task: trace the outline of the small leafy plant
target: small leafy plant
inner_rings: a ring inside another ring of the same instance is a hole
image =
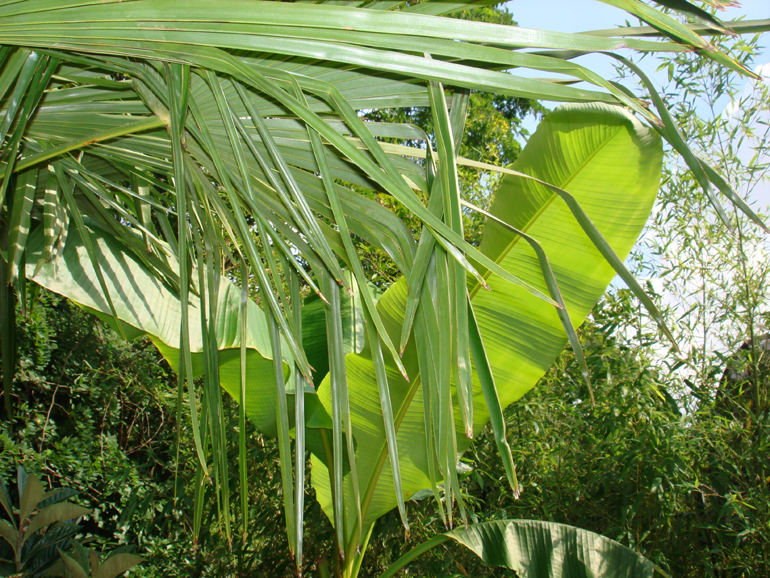
[[[52,575],[70,576],[74,578],[115,578],[131,568],[142,562],[142,558],[123,549],[118,549],[112,552],[102,561],[97,551],[86,548],[78,542],[74,542],[72,556],[60,551],[61,561],[53,568],[56,572]],[[68,572],[60,572],[65,568]]]
[[[44,575],[59,557],[59,549],[68,549],[78,529],[78,519],[90,513],[88,509],[67,501],[79,492],[69,488],[61,488],[47,492],[39,479],[19,467],[17,471],[18,500],[18,508],[13,508],[10,495],[4,483],[0,479],[0,501],[9,519],[0,520],[0,536],[5,540],[0,542],[0,576],[20,575],[32,578]]]
[[[10,520],[0,520],[0,555],[0,576],[12,576],[22,578],[36,578],[46,576],[65,576],[69,578],[115,578],[141,562],[142,558],[128,551],[128,547],[120,548],[109,553],[103,561],[97,552],[87,548],[73,539],[80,527],[79,520],[91,512],[87,508],[68,502],[79,492],[69,488],[60,488],[47,492],[39,479],[19,467],[17,471],[18,499],[18,508],[13,507],[8,489],[0,478],[0,501]],[[63,551],[71,548],[72,552],[68,554]]]

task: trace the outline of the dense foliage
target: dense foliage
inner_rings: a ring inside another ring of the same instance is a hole
[[[770,515],[770,487],[757,481],[767,476],[770,424],[764,416],[757,422],[748,417],[754,401],[747,396],[705,400],[694,413],[683,415],[677,385],[651,366],[649,345],[620,337],[619,329],[634,323],[637,309],[626,291],[604,299],[581,332],[593,377],[595,408],[589,401],[586,386],[571,352],[565,352],[537,388],[505,412],[523,491],[517,500],[507,488],[491,432],[485,432],[463,460],[463,490],[477,520],[511,518],[552,520],[594,530],[635,548],[676,576],[759,576],[770,571],[770,547],[766,538]],[[28,316],[20,315],[20,353],[22,360],[19,423],[27,423],[13,435],[4,430],[2,457],[6,483],[13,484],[11,472],[19,462],[37,471],[54,486],[67,485],[80,491],[79,502],[97,511],[84,528],[102,549],[133,543],[148,562],[133,572],[146,577],[182,572],[203,576],[248,575],[252,572],[291,576],[293,572],[282,533],[278,455],[275,443],[252,433],[250,448],[251,529],[245,546],[238,541],[230,547],[216,528],[216,510],[204,513],[208,521],[197,545],[189,541],[194,488],[193,448],[183,440],[175,506],[175,394],[159,355],[143,341],[126,344],[115,333],[64,300],[43,291]],[[363,575],[375,575],[407,549],[443,528],[429,499],[408,502],[412,533],[405,537],[396,511],[381,519],[374,530]],[[471,575],[501,576],[501,569],[486,568],[472,554],[450,544],[411,566],[409,574],[422,576]],[[327,557],[332,530],[316,504],[309,500],[307,518],[313,529],[305,568],[312,573],[315,561]],[[750,378],[767,396],[768,364]],[[746,361],[747,349],[734,356],[733,368]],[[230,420],[237,425],[237,412],[230,406]]]
[[[767,342],[757,333],[765,302],[756,287],[765,279],[739,260],[746,254],[742,246],[733,256],[743,269],[726,283],[737,282],[744,290],[735,300],[720,302],[721,321],[731,337],[716,354],[705,340],[686,363],[695,372],[683,376],[662,363],[656,334],[634,300],[624,289],[609,293],[580,332],[592,378],[594,405],[573,353],[566,350],[536,388],[504,413],[523,491],[515,497],[507,487],[491,431],[484,431],[459,465],[463,493],[473,521],[522,518],[563,522],[605,534],[639,551],[675,576],[760,576],[770,574],[770,488]],[[221,531],[218,496],[196,468],[189,417],[177,410],[187,393],[178,396],[176,378],[147,338],[127,343],[106,326],[63,299],[43,290],[17,314],[18,369],[14,388],[15,421],[1,425],[0,469],[8,486],[19,463],[42,477],[51,487],[68,486],[80,491],[78,501],[95,512],[82,526],[92,545],[103,552],[124,544],[134,544],[148,562],[134,571],[138,576],[189,575],[202,576],[295,575],[285,539],[278,447],[248,427],[249,531],[229,544]],[[521,148],[515,137],[523,115],[542,110],[528,100],[472,92],[461,156],[508,167]],[[443,529],[431,499],[421,494],[407,504],[412,531],[406,537],[395,510],[376,522],[361,575],[377,575],[403,552]],[[514,575],[486,567],[471,554],[449,545],[409,567],[409,576]],[[321,561],[330,560],[333,530],[314,499],[306,505],[305,574],[322,573]],[[685,214],[693,220],[710,206],[689,181],[670,168],[664,200],[655,225],[662,231],[674,217],[664,209],[685,199],[692,201]],[[496,177],[463,167],[460,171],[463,198],[486,208]],[[363,244],[358,246],[368,276],[385,288],[398,272],[382,253]],[[370,119],[416,123],[432,136],[432,122],[425,108],[380,111]],[[238,408],[228,400],[224,406],[229,464],[237,463]],[[713,83],[703,91],[714,93],[720,67],[686,70],[689,54],[670,61],[677,73]],[[420,223],[387,195],[369,192],[370,197],[396,211],[419,236]],[[713,238],[688,237],[696,254],[721,234],[716,218],[705,220]],[[477,245],[484,218],[464,213],[467,239]],[[676,109],[688,137],[697,139],[698,120]],[[510,15],[483,9],[473,16],[484,21],[509,23]],[[711,322],[705,311],[688,327],[691,333]],[[685,103],[693,85],[682,82],[675,89]],[[240,490],[235,466],[228,481],[234,497]],[[651,243],[662,254],[671,249],[660,236]],[[190,540],[197,516],[203,517],[201,535]],[[670,286],[688,270],[674,270]],[[730,306],[742,315],[730,317]]]

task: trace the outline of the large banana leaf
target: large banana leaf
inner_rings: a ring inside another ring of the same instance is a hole
[[[412,560],[437,545],[453,540],[471,550],[487,564],[509,568],[515,571],[520,578],[652,578],[656,571],[665,576],[655,564],[625,546],[598,534],[571,526],[550,522],[526,520],[502,520],[479,523],[442,534],[410,551],[390,567],[380,578],[389,578]]]
[[[567,190],[579,201],[600,232],[622,259],[627,255],[644,225],[656,196],[661,172],[662,154],[660,138],[620,107],[597,105],[568,105],[555,110],[543,121],[512,168]],[[495,195],[490,213],[537,238],[548,256],[573,324],[579,327],[614,276],[613,270],[583,231],[561,198],[538,182],[508,175]],[[533,387],[568,341],[554,308],[523,290],[489,277],[490,291],[471,287],[472,302],[503,408]],[[362,503],[364,529],[396,505],[390,469],[386,461],[385,435],[369,345],[359,354],[349,354],[346,360],[360,486],[364,489]],[[405,497],[430,486],[422,404],[423,397],[416,348],[411,340],[402,359],[413,381],[407,383],[392,364],[387,365],[391,400],[396,415],[397,437]],[[530,283],[545,290],[537,258],[530,246],[492,221],[486,227],[481,247],[487,256]],[[389,288],[378,301],[378,310],[391,336],[400,335],[407,293],[404,279]],[[313,458],[313,482],[318,499],[331,520],[332,507],[328,473],[319,459]],[[473,392],[475,433],[483,428],[491,415],[474,371]],[[319,388],[319,399],[328,409],[330,402],[328,377]],[[353,539],[355,509],[348,507],[347,539]],[[458,433],[458,451],[463,451],[471,441]],[[353,500],[352,484],[347,476],[345,501]],[[463,432],[461,418],[455,416],[456,431]]]
[[[329,368],[328,349],[329,345],[326,332],[326,318],[325,305],[319,296],[313,295],[304,301],[302,309],[302,323],[303,345],[309,361],[315,370],[314,378],[317,387],[328,374]],[[351,287],[351,293],[342,295],[340,299],[344,343],[342,348],[346,354],[351,352],[360,353],[365,345],[364,333],[365,335],[361,290],[347,269],[345,273]],[[369,285],[370,290],[378,297],[382,292],[373,285]]]
[[[116,239],[92,224],[91,231],[108,290],[118,313],[124,333],[131,339],[146,334],[158,348],[174,370],[179,372],[180,310],[179,292],[163,284]],[[113,324],[112,314],[99,286],[94,269],[77,231],[70,232],[62,257],[45,263],[35,275],[37,259],[42,255],[44,239],[40,228],[31,235],[28,247],[30,261],[26,267],[29,278],[52,291],[66,296],[86,310]],[[276,436],[275,385],[270,337],[264,313],[254,302],[248,301],[246,410],[249,418],[261,431],[270,436]],[[239,309],[240,289],[226,279],[221,279],[216,331],[221,386],[236,400],[240,400],[240,339],[241,333]],[[194,378],[200,376],[204,370],[199,301],[192,295],[189,309]],[[284,360],[291,360],[291,355],[284,342],[282,346]],[[294,393],[293,380],[288,380],[289,390]],[[290,366],[284,364],[286,374]]]

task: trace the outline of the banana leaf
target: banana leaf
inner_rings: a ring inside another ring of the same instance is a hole
[[[89,229],[109,293],[117,310],[124,334],[131,339],[146,335],[158,348],[175,372],[179,371],[180,305],[178,292],[163,283],[118,240],[94,224],[90,224]],[[41,226],[30,234],[27,249],[29,256],[27,272],[29,279],[52,291],[65,296],[114,327],[114,318],[100,288],[91,262],[84,247],[78,231],[70,231],[62,257],[44,263],[35,274],[36,264],[43,251],[44,237]],[[276,436],[275,385],[271,348],[265,314],[253,301],[249,301],[247,311],[247,380],[246,411],[251,422],[266,435]],[[240,401],[240,289],[223,277],[219,291],[217,335],[218,357],[221,385],[236,401]],[[191,294],[189,311],[194,378],[202,375],[204,368],[204,344],[200,333],[199,304],[195,296]],[[285,362],[293,357],[283,342],[284,373],[287,377],[293,365]],[[287,393],[295,394],[293,380],[287,380]],[[170,266],[178,270],[172,258],[167,258]],[[314,423],[325,424],[321,417],[317,417]],[[316,405],[310,402],[310,412]],[[306,396],[314,396],[311,390]]]
[[[528,520],[501,520],[485,522],[454,530],[440,535],[416,547],[393,564],[380,578],[389,578],[414,559],[434,547],[452,540],[472,551],[487,564],[512,569],[522,578],[652,578],[655,572],[667,576],[657,566],[636,552],[613,540],[586,530],[558,523]]]
[[[547,115],[512,168],[567,190],[577,199],[594,224],[622,260],[628,254],[649,216],[660,182],[662,153],[660,138],[620,107],[603,105],[566,105]],[[537,182],[511,175],[505,177],[491,204],[490,213],[538,240],[547,254],[574,327],[580,325],[616,274],[576,221],[566,204],[550,189]],[[555,309],[524,290],[488,275],[489,292],[471,283],[469,291],[502,408],[512,403],[534,386],[568,341]],[[364,532],[375,520],[396,506],[377,389],[369,345],[359,354],[348,354],[346,361],[362,500]],[[394,410],[402,480],[405,499],[430,486],[428,455],[424,442],[423,393],[414,338],[408,344],[402,359],[412,382],[406,382],[392,363],[387,364],[388,381]],[[486,225],[480,248],[485,255],[540,290],[547,291],[535,250],[504,226],[491,221]],[[407,283],[403,278],[385,291],[376,306],[393,340],[400,335],[407,295]],[[328,472],[319,458],[313,456],[312,482],[323,510],[333,520]],[[480,432],[491,416],[473,366],[474,434]],[[456,414],[457,449],[462,453],[472,441],[464,436],[461,417]],[[318,389],[319,401],[328,409],[331,403],[328,377]],[[348,539],[354,541],[354,507],[347,508]],[[345,487],[346,504],[354,498],[348,474]]]

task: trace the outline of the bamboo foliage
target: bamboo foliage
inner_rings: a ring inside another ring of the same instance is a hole
[[[402,380],[423,399],[424,447],[438,459],[427,461],[430,488],[448,475],[446,517],[451,524],[453,497],[460,499],[453,468],[457,452],[489,414],[475,409],[472,358],[478,366],[487,344],[474,295],[480,290],[519,292],[552,309],[577,353],[574,323],[548,261],[554,256],[538,252],[537,277],[503,266],[495,254],[466,242],[462,228],[463,203],[457,183],[458,153],[471,89],[557,102],[599,103],[635,114],[681,153],[709,194],[713,185],[751,217],[759,221],[721,177],[691,152],[650,84],[655,112],[638,95],[571,61],[576,55],[630,48],[646,53],[698,50],[725,66],[751,76],[735,59],[714,49],[703,36],[770,28],[770,22],[723,24],[685,1],[661,3],[671,9],[667,14],[641,2],[613,2],[653,27],[576,35],[495,25],[443,17],[481,4],[428,1],[414,5],[395,1],[328,3],[207,0],[181,4],[175,0],[1,0],[0,5],[0,183],[3,323],[11,324],[13,291],[23,297],[25,274],[34,277],[62,260],[93,271],[89,308],[110,316],[115,327],[126,335],[148,332],[178,372],[180,392],[186,390],[203,480],[215,482],[223,527],[231,534],[220,385],[244,403],[246,415],[280,441],[288,535],[299,562],[301,558],[304,444],[328,444],[332,502],[342,556],[352,557],[366,533],[366,488],[358,486],[355,440],[358,425],[351,407],[341,302],[355,293],[361,297],[381,416],[399,509],[405,518],[392,382]],[[308,409],[304,402],[324,376],[315,375],[303,340],[299,280],[324,303],[331,396],[329,437],[301,426]],[[404,323],[391,332],[363,275],[351,234],[385,252],[405,276]],[[437,131],[429,137],[410,126],[362,121],[362,112],[377,108],[430,106]],[[151,308],[138,312],[125,305],[128,292],[144,298],[124,273],[145,271],[145,288],[178,311],[171,324]],[[550,183],[600,253],[617,268],[623,266],[580,207],[557,183]],[[387,193],[424,223],[418,244],[397,216],[356,191],[364,188]],[[253,364],[264,366],[274,389],[265,413],[249,402]],[[498,214],[499,226],[537,248],[537,236]],[[227,280],[237,278],[260,299],[259,314]],[[295,395],[296,439],[292,461],[288,395]],[[518,68],[559,74],[560,81],[539,80],[515,73]],[[382,138],[428,139],[423,148],[382,143]],[[420,351],[411,367],[401,358],[411,339]],[[3,364],[7,414],[13,365]],[[36,226],[45,229],[39,244],[27,242]],[[676,12],[698,19],[697,27],[681,24]],[[3,353],[12,352],[12,338],[3,330]],[[487,379],[484,394],[494,400],[494,385]],[[346,504],[345,475],[355,498]],[[78,238],[77,256],[66,250]],[[455,420],[464,434],[458,447]],[[104,260],[118,246],[120,258]],[[449,384],[460,384],[456,399]]]

